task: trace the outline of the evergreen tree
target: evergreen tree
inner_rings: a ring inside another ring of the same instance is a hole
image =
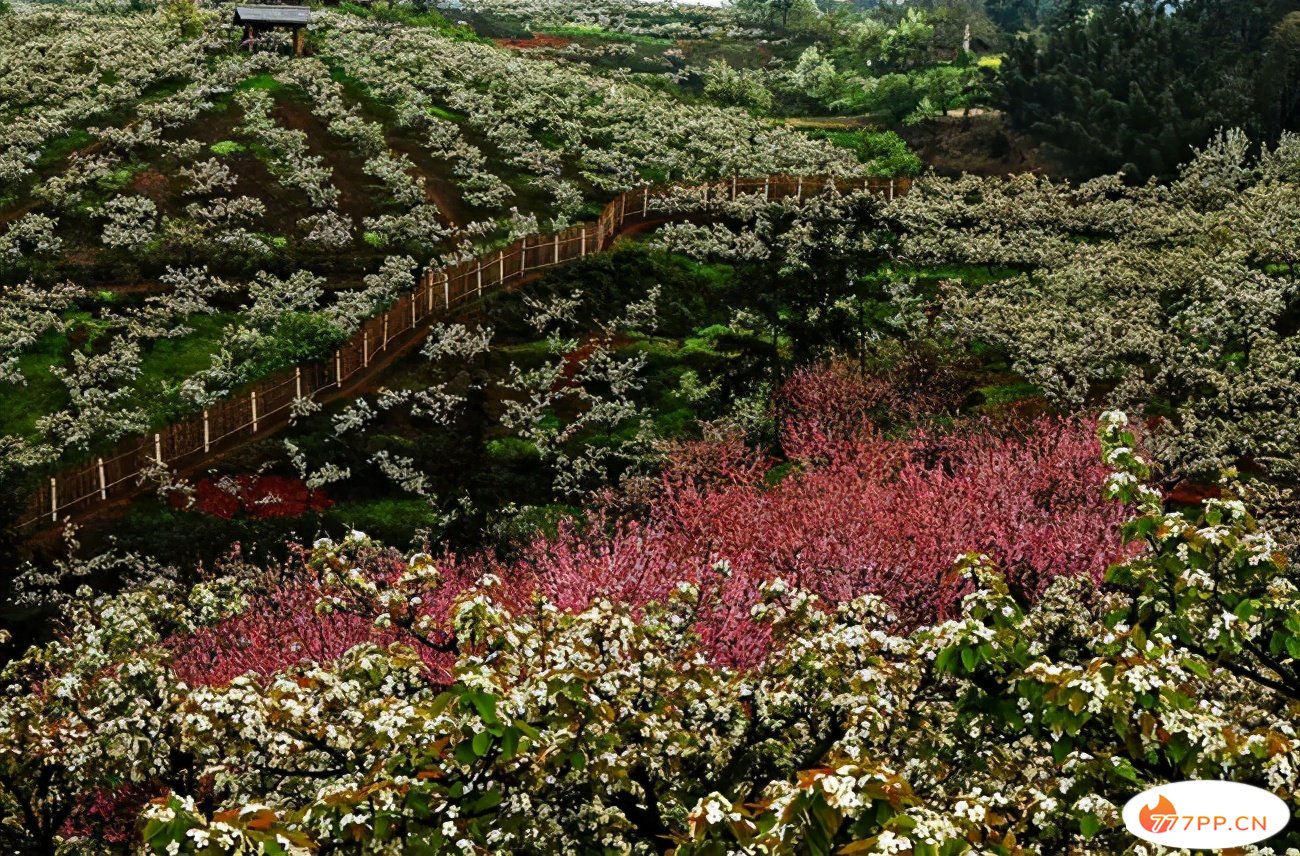
[[[1298,0],[1204,0],[1128,2],[1072,0],[1060,6],[1043,35],[1018,38],[1009,49],[1002,78],[1001,101],[1015,125],[1040,137],[1082,176],[1122,170],[1135,180],[1167,176],[1220,127],[1242,127],[1258,139],[1272,140],[1282,131],[1298,127],[1297,88],[1300,72],[1296,49],[1300,44],[1300,24],[1287,15],[1300,7]]]

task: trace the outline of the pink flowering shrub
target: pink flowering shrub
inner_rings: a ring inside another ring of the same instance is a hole
[[[801,454],[819,461],[770,486],[740,470],[734,483],[719,488],[694,477],[668,475],[647,519],[619,524],[606,536],[599,520],[564,528],[555,541],[536,541],[512,576],[527,580],[564,608],[580,609],[599,596],[634,603],[663,600],[675,584],[686,579],[708,590],[712,613],[702,630],[709,647],[726,661],[749,662],[763,650],[749,615],[758,598],[758,584],[777,578],[837,603],[867,592],[882,595],[893,607],[902,625],[911,626],[951,616],[967,585],[952,569],[955,559],[966,550],[989,554],[1003,568],[1017,596],[1030,600],[1058,575],[1086,575],[1099,580],[1108,565],[1123,555],[1119,532],[1124,508],[1102,500],[1103,469],[1090,422],[1042,419],[1023,436],[969,430],[950,436],[920,436],[902,442],[875,438],[853,442],[827,441],[800,446]]]
[[[302,573],[259,594],[245,614],[180,642],[182,676],[192,683],[222,683],[247,670],[267,674],[302,660],[331,660],[360,642],[413,641],[438,679],[450,662],[439,643],[450,631],[448,611],[459,593],[489,571],[504,580],[498,598],[520,608],[538,593],[565,610],[580,610],[603,598],[636,606],[663,601],[683,581],[701,588],[705,603],[699,629],[706,649],[722,662],[751,666],[766,654],[765,631],[751,619],[764,584],[809,590],[833,605],[870,592],[891,604],[900,629],[951,617],[969,584],[952,569],[960,554],[982,552],[1003,569],[1012,591],[1022,602],[1033,600],[1055,577],[1075,574],[1099,580],[1109,564],[1125,556],[1119,530],[1126,508],[1102,499],[1103,467],[1093,421],[1043,418],[1018,426],[976,420],[946,433],[918,429],[901,439],[878,433],[871,414],[898,394],[886,385],[833,369],[798,373],[783,391],[783,441],[792,469],[777,480],[770,461],[733,437],[685,443],[673,456],[645,515],[619,521],[598,507],[583,520],[562,525],[556,538],[538,538],[508,565],[484,556],[439,561],[439,582],[410,605],[399,581],[407,567],[399,555],[373,547],[358,548],[346,559],[373,588],[345,609],[321,612],[317,603],[338,596],[339,586],[322,573],[320,554],[335,557],[333,544],[305,553]],[[407,629],[418,619],[441,634],[434,641],[415,639]]]
[[[1004,571],[1015,595],[1031,601],[1057,576],[1082,574],[1099,581],[1107,566],[1124,555],[1119,528],[1126,510],[1101,498],[1105,475],[1092,421],[1043,418],[1014,426],[978,420],[946,433],[917,429],[903,440],[881,435],[876,419],[914,421],[935,404],[942,394],[852,372],[842,364],[799,370],[783,388],[779,400],[782,445],[794,470],[772,485],[765,479],[770,463],[732,438],[681,446],[663,478],[661,489],[643,519],[613,522],[594,514],[581,525],[565,525],[556,539],[535,541],[518,565],[501,573],[519,585],[535,587],[563,608],[578,610],[600,597],[636,604],[664,600],[674,585],[686,580],[705,590],[709,616],[700,628],[709,649],[726,662],[751,663],[763,654],[762,633],[751,620],[759,585],[777,579],[836,603],[870,592],[886,598],[904,628],[950,617],[968,586],[952,569],[957,556],[971,551],[988,554]]]
[[[791,457],[806,457],[804,451],[815,451],[828,442],[865,439],[876,434],[881,423],[912,423],[953,406],[957,398],[956,385],[947,369],[917,365],[920,356],[911,356],[900,360],[898,365],[888,373],[866,374],[847,361],[837,360],[798,369],[783,385],[777,397],[783,450]]]
[[[136,819],[150,801],[169,792],[167,787],[156,781],[143,783],[126,782],[112,788],[104,788],[82,794],[59,830],[62,836],[85,838],[124,849],[134,842],[138,834]]]
[[[331,662],[358,644],[371,643],[386,646],[394,642],[408,643],[419,651],[435,680],[445,679],[455,658],[448,654],[447,633],[440,627],[426,637],[415,635],[394,606],[384,611],[385,591],[406,595],[396,588],[409,563],[395,551],[361,540],[337,546],[325,541],[299,553],[286,572],[271,579],[249,597],[248,607],[236,616],[170,642],[177,654],[173,664],[179,678],[192,686],[223,685],[241,674],[271,675],[303,661]],[[443,584],[427,587],[413,612],[445,618],[455,597],[474,580],[442,574]],[[342,565],[355,570],[373,590],[358,598],[355,588],[338,581],[337,573]],[[474,562],[458,563],[452,558],[447,564],[451,570],[474,568]],[[329,598],[338,603],[338,608],[321,607]]]

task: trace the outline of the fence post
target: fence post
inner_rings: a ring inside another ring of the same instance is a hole
[[[302,398],[302,391],[301,368],[300,366],[295,368],[295,398]]]
[[[411,321],[411,329],[415,328],[417,319],[416,316],[417,312],[416,308],[417,300],[415,295],[413,294],[410,299]]]
[[[363,330],[363,368],[368,367],[369,361],[369,337],[368,330]]]
[[[505,280],[504,253],[504,248],[499,251],[498,263],[499,277],[499,284],[503,284]]]
[[[389,312],[385,311],[383,318],[382,350],[386,350],[389,337]]]
[[[98,457],[97,462],[98,477],[100,488],[100,492],[101,500],[106,500],[106,481],[104,465],[102,457]]]
[[[209,411],[205,408],[203,411],[203,449],[205,454],[209,452],[210,446],[210,434]]]
[[[53,477],[50,478],[51,517],[52,522],[57,522],[58,518],[57,491],[57,479]]]
[[[734,173],[731,182],[731,200],[735,201],[737,194],[737,177]]]
[[[581,232],[580,239],[580,256],[585,256],[587,251],[586,249],[587,237],[587,227],[584,225]]]
[[[625,220],[626,212],[626,192],[620,194],[619,199],[619,222],[620,226]]]
[[[765,200],[770,200],[770,177],[765,177],[764,184],[764,196]]]
[[[252,417],[252,430],[255,434],[258,429],[258,422],[257,395],[255,390],[250,392],[250,398]]]
[[[164,464],[161,450],[160,433],[155,433],[154,438],[155,458],[158,464]]]
[[[888,200],[892,202],[894,198],[895,188],[895,181],[892,177],[889,182]]]
[[[482,274],[483,268],[480,260],[476,265],[476,292],[478,297],[481,298],[483,289],[482,282]]]
[[[448,272],[443,271],[442,277],[443,277],[445,307],[449,308],[450,304],[449,287],[450,278]]]
[[[341,348],[336,351],[335,361],[336,383],[336,388],[341,388],[342,384],[341,359]]]
[[[521,276],[525,274],[527,269],[526,263],[527,239],[527,235],[524,235],[521,240],[520,248],[521,258],[519,272]]]
[[[553,246],[554,263],[558,265],[560,261],[560,238],[557,232],[554,238],[554,248]]]
[[[427,284],[427,312],[431,314],[433,310],[433,281],[431,276]]]
[[[646,216],[648,209],[648,199],[649,185],[645,185],[643,188],[643,200],[642,217]],[[707,191],[707,184],[706,186],[706,193]]]
[[[801,203],[802,199],[803,176],[799,176],[797,181],[796,196],[796,201]]]

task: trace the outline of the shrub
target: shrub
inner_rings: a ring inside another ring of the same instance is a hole
[[[919,157],[912,152],[905,141],[894,131],[872,131],[861,129],[848,131],[811,129],[808,134],[816,139],[826,139],[838,145],[851,149],[862,163],[867,164],[871,175],[881,177],[915,176],[920,173],[923,165]]]
[[[259,377],[295,364],[323,359],[345,340],[345,334],[335,321],[323,314],[302,312],[287,312],[281,316],[269,334],[257,339],[249,356],[246,372],[249,377]]]
[[[535,543],[518,569],[502,571],[509,578],[533,579],[542,593],[566,609],[580,609],[603,597],[634,604],[663,599],[682,578],[702,588],[708,601],[701,633],[708,648],[723,661],[748,663],[763,655],[762,635],[748,621],[758,583],[776,574],[834,604],[868,593],[886,600],[906,627],[950,616],[968,588],[951,571],[952,557],[969,548],[997,557],[1019,597],[1035,597],[1057,576],[1085,575],[1096,581],[1123,552],[1115,530],[1123,511],[1098,499],[1104,474],[1088,424],[1043,419],[1023,438],[970,432],[947,436],[924,435],[911,440],[822,440],[811,426],[798,450],[805,467],[767,487],[751,460],[732,461],[705,476],[670,474],[646,521],[622,523],[606,536],[606,522],[595,516],[582,528],[562,525],[559,539]]]

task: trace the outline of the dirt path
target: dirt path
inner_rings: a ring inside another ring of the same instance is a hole
[[[424,178],[426,197],[439,209],[448,225],[454,228],[463,228],[471,220],[453,182],[443,175],[425,147],[414,141],[390,133],[386,137],[390,147],[394,152],[405,155],[415,165],[414,177]]]
[[[858,116],[791,117],[780,120],[789,127],[827,130],[849,130],[863,128],[879,128],[884,126],[878,117],[871,115],[860,115]]]

